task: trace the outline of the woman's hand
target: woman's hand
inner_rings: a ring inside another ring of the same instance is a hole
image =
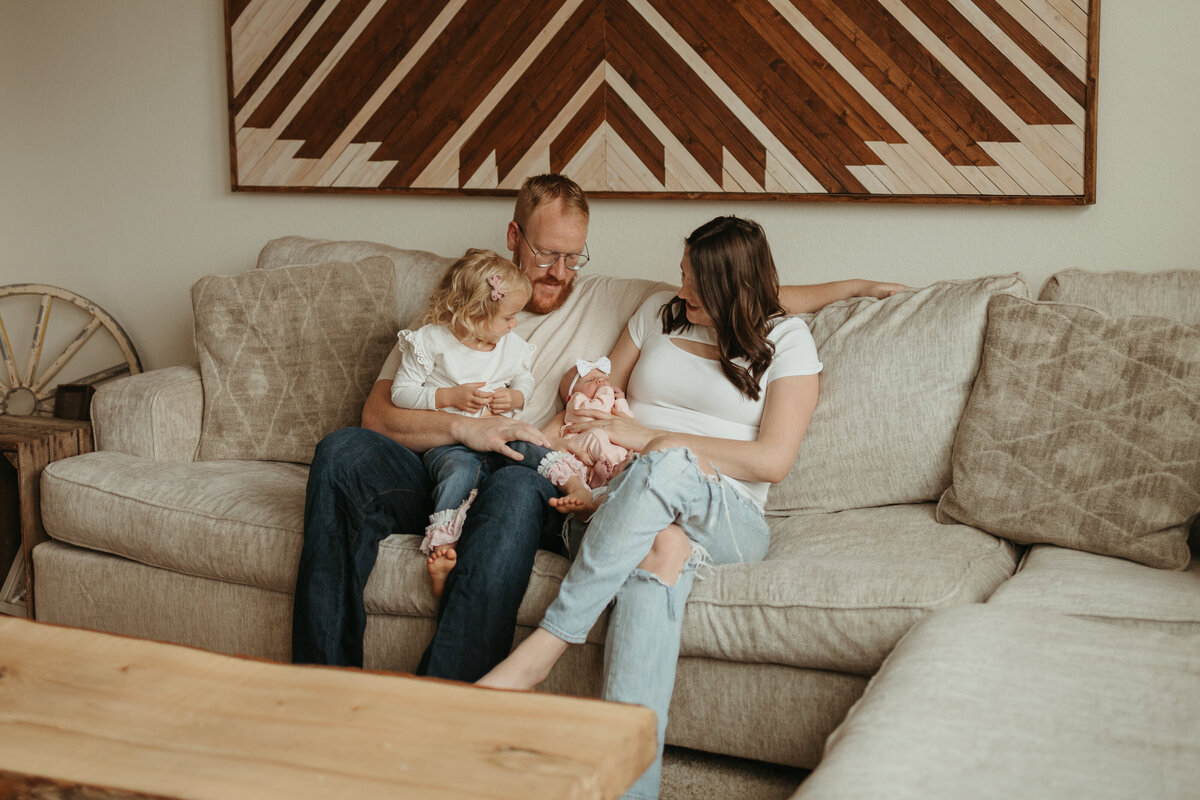
[[[879,299],[884,299],[909,288],[905,285],[896,283],[868,281],[868,285],[862,295]]]
[[[612,443],[635,451],[642,451],[648,443],[663,432],[646,427],[632,418],[615,415],[592,409],[581,409],[576,413],[585,419],[567,426],[565,433],[569,434],[578,433],[588,430],[604,430]]]

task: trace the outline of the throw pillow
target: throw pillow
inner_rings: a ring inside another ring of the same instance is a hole
[[[982,365],[954,441],[953,482],[938,504],[939,522],[962,522],[1019,543],[1046,543],[1128,559],[1159,568],[1184,568],[1188,563],[1187,526],[1200,504],[1200,329],[1153,317],[1111,318],[1084,307],[999,296],[991,299]]]
[[[950,457],[955,433],[979,365],[989,298],[998,293],[1030,296],[1027,284],[1018,273],[960,281],[943,281],[881,300],[864,297],[832,304],[813,316],[805,316],[824,365],[817,408],[790,474],[769,491],[767,513],[827,511],[935,501],[951,482]]]
[[[380,243],[356,240],[330,240],[293,236],[269,240],[260,252],[256,268],[264,269],[303,264],[315,264],[335,261],[354,262],[377,256],[388,257],[396,268],[400,328],[415,328],[419,326],[427,308],[428,299],[435,286],[455,259],[420,250],[408,250]]]
[[[310,463],[317,442],[334,429],[358,424],[364,400],[396,338],[397,322],[395,270],[390,260],[378,256],[353,263],[338,262],[253,271],[233,276],[208,276],[195,283],[191,292],[195,323],[195,338],[204,390],[204,410],[198,459],[203,460],[236,459]]]

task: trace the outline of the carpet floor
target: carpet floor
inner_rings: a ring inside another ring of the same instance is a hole
[[[662,788],[660,794],[661,800],[785,800],[793,795],[809,772],[803,769],[667,746],[664,751]]]

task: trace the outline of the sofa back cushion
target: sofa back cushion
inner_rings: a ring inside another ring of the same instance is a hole
[[[1176,270],[1148,273],[1121,271],[1101,273],[1073,269],[1061,271],[1051,276],[1043,286],[1039,294],[1039,300],[1081,305],[1096,309],[1111,317],[1121,317],[1134,315],[1163,317],[1186,325],[1200,325],[1200,270]]]
[[[198,460],[239,459],[310,463],[317,442],[334,429],[358,423],[365,398],[387,353],[393,345],[398,324],[396,274],[392,261],[376,256],[352,263],[340,262],[252,271],[238,275],[204,277],[192,287],[195,335],[204,391],[204,409]]]
[[[408,250],[380,243],[354,240],[329,240],[295,236],[288,236],[269,241],[260,252],[257,263],[258,269],[331,262],[357,262],[366,258],[383,257],[390,260],[396,272],[398,329],[419,327],[427,307],[429,297],[438,281],[455,259],[420,250]]]
[[[817,408],[791,473],[769,491],[768,513],[830,511],[936,500],[950,483],[950,457],[956,429],[978,367],[986,323],[986,302],[997,293],[1029,297],[1028,285],[1018,273],[963,281],[944,281],[919,290],[908,290],[883,300],[859,298],[830,305],[815,315],[806,316],[824,366]]]

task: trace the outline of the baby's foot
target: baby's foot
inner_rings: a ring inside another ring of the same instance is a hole
[[[563,514],[575,513],[585,520],[598,508],[600,503],[596,500],[592,492],[586,488],[573,491],[558,497],[550,498],[549,504]]]
[[[427,568],[431,581],[434,596],[439,599],[443,593],[448,575],[456,564],[457,555],[451,544],[437,546],[427,558]]]

